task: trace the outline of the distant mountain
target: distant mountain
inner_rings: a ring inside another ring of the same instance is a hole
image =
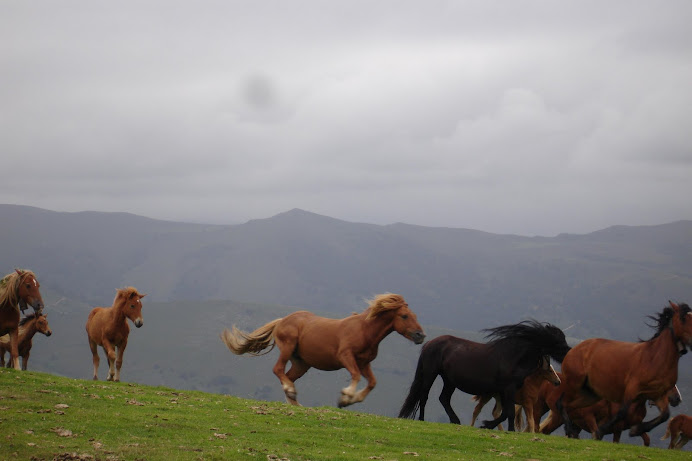
[[[402,293],[423,323],[471,331],[531,317],[567,328],[574,337],[603,336],[633,340],[651,335],[644,324],[645,317],[663,308],[668,299],[689,301],[692,294],[692,221],[684,221],[656,226],[630,227],[618,226],[585,235],[564,234],[551,238],[492,234],[468,229],[435,228],[398,224],[383,226],[348,222],[296,209],[268,218],[230,226],[175,223],[120,213],[60,213],[22,206],[0,205],[0,259],[9,273],[14,266],[34,269],[43,285],[67,297],[93,305],[110,305],[116,288],[132,284],[148,294],[148,302],[231,300],[290,306],[346,315],[365,298],[386,291]]]

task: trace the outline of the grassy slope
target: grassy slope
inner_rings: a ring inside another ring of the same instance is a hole
[[[507,433],[446,424],[404,420],[340,410],[330,407],[298,408],[275,402],[263,402],[222,395],[124,383],[97,382],[65,378],[43,373],[0,370],[0,453],[3,459],[111,459],[119,460],[274,459],[308,460],[373,459],[495,460],[504,458],[542,460],[674,460],[689,459],[689,453],[587,440],[570,440],[563,437]]]

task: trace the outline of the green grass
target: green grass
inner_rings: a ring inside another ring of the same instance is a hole
[[[422,459],[445,460],[643,460],[689,460],[689,453],[587,440],[570,440],[563,437],[482,430],[465,426],[405,420],[345,411],[330,407],[308,408],[289,406],[283,403],[247,400],[230,396],[125,383],[98,382],[72,379],[41,373],[0,370],[0,458],[5,459],[38,460],[194,460],[235,459],[256,460],[279,459],[302,460],[407,460]]]

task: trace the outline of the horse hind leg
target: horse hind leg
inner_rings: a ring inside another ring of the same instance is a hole
[[[98,354],[98,349],[96,343],[90,341],[89,344],[92,355],[93,369],[93,380],[98,380],[98,369],[100,361]]]
[[[460,419],[454,411],[451,405],[451,398],[456,388],[451,382],[443,378],[443,388],[439,397],[439,400],[448,416],[450,420],[450,423],[456,424],[460,424]],[[421,400],[421,416],[423,413],[423,403]]]
[[[291,367],[286,374],[286,378],[292,383],[293,387],[292,400],[287,393],[286,395],[287,401],[292,404],[300,406],[296,399],[297,393],[295,389],[295,381],[304,375],[311,367],[303,361],[295,358],[291,360]]]
[[[277,337],[276,344],[280,349],[279,357],[273,368],[273,372],[280,382],[285,394],[287,402],[293,405],[299,405],[297,398],[297,394],[293,380],[288,377],[285,370],[287,364],[291,358],[292,353],[296,346],[296,342],[289,343],[285,341],[280,341]],[[299,377],[307,371],[307,369],[299,374],[299,369],[296,369],[295,374]],[[291,372],[298,362],[297,360],[292,360]]]

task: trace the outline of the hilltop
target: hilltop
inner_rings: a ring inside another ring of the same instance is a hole
[[[231,459],[340,460],[370,459],[493,460],[503,458],[545,460],[639,460],[643,459],[672,460],[688,459],[690,453],[552,436],[482,430],[463,426],[396,419],[322,407],[307,408],[162,387],[68,379],[41,373],[0,370],[0,450],[8,459],[61,460],[153,460]]]

